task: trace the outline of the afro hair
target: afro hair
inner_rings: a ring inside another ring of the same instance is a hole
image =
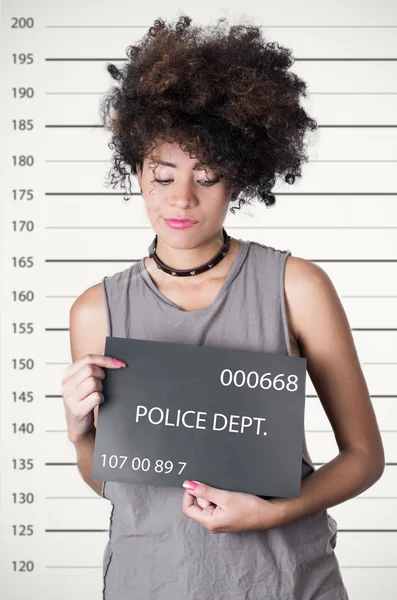
[[[202,165],[214,170],[238,191],[238,208],[255,198],[269,207],[276,202],[272,191],[278,175],[291,185],[301,174],[301,164],[308,160],[304,140],[306,130],[316,130],[317,124],[299,104],[300,96],[306,96],[306,83],[289,69],[294,62],[290,49],[282,47],[278,43],[264,40],[259,27],[239,24],[228,27],[225,18],[220,18],[215,26],[207,27],[192,26],[190,17],[181,15],[173,25],[158,18],[140,41],[126,49],[128,59],[122,69],[108,63],[107,70],[117,83],[106,92],[100,103],[101,123],[111,132],[112,166],[108,174],[113,188],[118,184],[125,190],[131,174],[137,175],[136,164],[142,167],[144,158],[149,155],[159,140],[178,143],[192,157],[198,157]]]

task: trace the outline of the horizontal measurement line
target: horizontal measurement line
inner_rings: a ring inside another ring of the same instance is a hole
[[[316,128],[381,128],[397,128],[397,124],[318,124]],[[104,125],[98,124],[45,124],[44,127],[47,128],[104,128]],[[78,60],[84,60],[82,59],[75,59]],[[111,60],[117,60],[115,59],[108,59]],[[96,58],[91,60],[97,60]]]
[[[370,397],[373,398],[397,398],[397,395],[383,395],[371,394]],[[314,394],[308,394],[304,397],[309,398],[318,398],[318,395]],[[61,398],[62,396],[60,395],[59,397]]]
[[[381,299],[397,298],[397,295],[343,295],[340,297],[345,298],[378,298],[376,299],[383,298]],[[78,295],[46,295],[43,297],[47,298],[54,299],[71,299],[78,298]]]
[[[376,566],[366,565],[348,566],[338,565],[342,569],[382,569],[396,569],[397,565],[380,565]],[[96,566],[81,566],[64,565],[60,566],[47,566],[44,568],[53,569],[103,569],[102,565]]]
[[[316,95],[358,95],[362,96],[369,95],[397,95],[397,92],[381,92],[383,91],[375,92],[361,91],[339,92],[335,92],[331,91],[327,92],[317,92],[313,91],[310,92],[311,96]],[[45,92],[45,95],[95,95],[102,96],[105,92],[104,90],[100,92],[92,92],[94,91],[86,92],[80,91],[72,92],[68,91],[62,92]]]
[[[124,192],[45,192],[44,195],[49,196],[124,196]],[[131,197],[134,196],[141,196],[141,193],[133,192],[127,195]]]
[[[45,497],[46,500],[102,500],[102,497],[95,495],[97,496],[77,497]],[[397,500],[397,497],[383,496],[378,496],[374,497],[370,496],[361,496],[350,499],[353,500]]]
[[[378,91],[373,92],[363,91],[357,91],[337,92],[329,91],[321,92],[317,92],[313,91],[310,95],[358,95],[362,96],[371,95],[397,95],[397,92],[392,92],[384,91],[386,92]]]
[[[45,466],[75,466],[78,464],[75,462],[47,462],[46,461]],[[385,462],[385,466],[397,466],[397,462]],[[322,463],[314,462],[311,464],[318,466],[322,466],[329,463]]]
[[[92,263],[115,262],[137,262],[141,259],[45,259],[45,262],[52,263],[88,263],[86,262]]]
[[[71,363],[67,362],[47,362],[44,364],[51,365],[68,365]]]
[[[59,566],[53,565],[48,565],[50,566],[45,566],[45,568],[50,569],[102,569],[102,566],[82,566],[76,565],[78,566],[68,565],[63,565]]]
[[[307,162],[312,163],[376,163],[396,163],[397,160],[389,159],[311,159]],[[110,163],[109,159],[48,159],[43,161],[46,163],[105,163]]]
[[[397,57],[294,57],[294,62],[397,62]],[[129,60],[128,58],[124,57],[47,57],[43,60],[47,62],[105,62],[110,61],[125,62]]]
[[[304,28],[333,29],[335,28],[340,29],[392,29],[397,28],[397,25],[324,25],[269,25],[257,27],[265,29],[276,28],[286,29],[289,28],[300,29]],[[117,28],[140,29],[147,29],[153,25],[45,25],[44,28]],[[203,28],[211,28],[214,26],[208,25],[203,25]]]
[[[108,529],[45,529],[46,534],[47,533],[100,533],[107,532],[110,530]]]
[[[349,230],[378,230],[396,230],[397,226],[306,226],[301,226],[227,226],[228,230],[234,229],[255,230],[290,229],[294,230],[309,229],[318,230],[316,229],[342,230],[344,229]],[[152,229],[150,226],[144,226],[140,227],[138,226],[45,226],[45,229],[53,229],[58,230],[62,229],[71,230],[101,229],[110,230],[129,230]]]
[[[101,533],[108,532],[110,529],[45,529],[45,532],[52,533]],[[338,529],[338,533],[397,533],[397,529]]]
[[[52,463],[53,462],[49,463],[45,463],[45,466],[75,466],[78,464],[75,462],[66,463],[62,462],[56,462]]]
[[[276,197],[281,196],[396,196],[397,192],[274,192]],[[49,196],[124,196],[124,192],[45,192],[44,195]],[[141,196],[141,192],[133,192],[128,194],[128,196]]]
[[[376,394],[371,394],[370,397],[373,398],[397,398],[397,395],[381,394],[382,395]],[[51,395],[47,394],[43,397],[48,398],[62,398],[62,394],[57,394]],[[305,397],[308,398],[314,398],[318,399],[318,395],[314,394],[306,394]],[[64,364],[71,364],[69,363],[61,363]]]
[[[307,433],[333,433],[333,429],[321,430],[315,430],[305,429],[306,434]],[[61,433],[66,434],[68,430],[45,430],[45,433]],[[397,433],[397,430],[387,430],[381,429],[380,432],[383,433]]]
[[[386,332],[392,332],[397,331],[397,328],[350,328],[351,331],[358,331],[377,332],[381,331]],[[70,328],[45,328],[45,331],[63,331],[65,332],[70,330]]]
[[[321,430],[317,430],[305,429],[305,432],[308,433],[328,433],[333,434],[333,430],[331,429]],[[381,429],[379,431],[382,433],[397,433],[397,430],[393,430]],[[67,433],[67,430],[58,430],[58,432]]]
[[[50,263],[104,263],[111,262],[115,263],[120,262],[138,262],[142,259],[123,258],[118,259],[45,259],[45,262]],[[311,262],[330,263],[397,263],[397,258],[395,259],[317,259],[308,258],[305,259]]]
[[[103,498],[95,494],[95,496],[79,497],[45,497],[46,500],[52,500],[56,499],[67,500],[100,500]]]

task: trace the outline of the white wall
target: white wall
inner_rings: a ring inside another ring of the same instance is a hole
[[[94,600],[102,596],[101,561],[107,537],[110,503],[97,497],[78,475],[73,445],[67,440],[60,388],[60,374],[70,362],[68,316],[71,303],[86,288],[145,254],[153,236],[139,195],[125,204],[117,191],[103,186],[111,155],[103,129],[89,127],[99,123],[98,106],[100,96],[112,82],[105,69],[106,61],[125,58],[125,48],[143,35],[156,17],[172,19],[182,6],[175,2],[134,3],[123,0],[70,2],[4,0],[1,15],[1,107],[2,280],[1,415],[2,465],[0,476],[1,508],[1,587],[7,600],[42,598]],[[397,596],[397,309],[397,181],[397,5],[394,1],[302,2],[244,2],[244,14],[235,0],[226,9],[189,2],[182,7],[199,24],[213,23],[223,14],[236,23],[240,14],[265,27],[266,36],[292,48],[296,61],[293,70],[308,81],[309,95],[305,105],[320,126],[301,180],[296,185],[278,184],[277,206],[268,211],[263,204],[227,217],[226,228],[235,237],[256,240],[316,262],[330,274],[347,312],[382,434],[387,464],[381,480],[360,496],[328,510],[340,525],[336,551],[351,600],[391,600]],[[327,462],[338,453],[333,433],[313,387],[307,387],[306,426],[309,451],[316,465]],[[34,290],[34,302],[12,302],[12,290]],[[34,201],[13,201],[12,189],[34,189]],[[34,17],[34,28],[11,29],[13,17]],[[13,334],[14,322],[34,322],[32,335]],[[34,220],[34,232],[13,232],[13,221]],[[14,391],[34,390],[34,402],[12,401]],[[33,99],[13,98],[12,88],[33,87]],[[13,268],[13,257],[34,257],[32,268]],[[13,493],[33,492],[33,504],[13,503]],[[13,423],[33,422],[34,433],[13,433]],[[12,460],[32,457],[34,469],[14,469]],[[33,64],[14,64],[12,54],[33,53]],[[13,166],[13,156],[34,156],[32,167]],[[13,359],[33,358],[33,369],[13,369]],[[33,130],[13,129],[12,120],[33,119]],[[34,535],[21,535],[23,524],[33,524]],[[34,563],[33,572],[22,572],[24,560]]]

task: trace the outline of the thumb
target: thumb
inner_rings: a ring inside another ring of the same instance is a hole
[[[191,494],[198,498],[207,500],[219,506],[223,506],[228,497],[230,493],[229,491],[216,488],[210,486],[206,484],[195,481],[185,480],[183,483],[183,487]]]

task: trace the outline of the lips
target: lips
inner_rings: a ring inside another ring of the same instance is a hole
[[[186,218],[168,217],[170,218],[165,218],[165,220],[170,221],[172,221],[182,223],[186,223],[193,224],[198,222],[195,219],[187,218]]]

